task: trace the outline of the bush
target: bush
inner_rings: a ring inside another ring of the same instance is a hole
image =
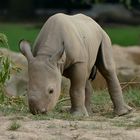
[[[4,89],[6,81],[7,80],[10,78],[10,68],[11,62],[9,57],[4,56],[4,54],[0,54],[0,102],[3,102],[4,100],[4,95],[5,97],[4,93],[5,95],[4,90]],[[8,46],[8,42],[7,37],[3,34],[0,33],[0,47],[5,47],[9,48]]]
[[[13,71],[13,70],[17,72],[19,72],[19,68],[11,61],[10,56],[5,56],[4,54],[0,54],[0,109],[4,111],[2,112],[9,112],[7,113],[13,112],[20,111],[25,109],[26,111],[26,107],[27,107],[25,102],[24,97],[18,96],[20,97],[10,97],[6,96],[5,87],[6,81],[9,80],[9,79],[11,75],[11,71]],[[9,48],[8,41],[7,37],[3,34],[0,33],[0,47],[4,47]]]

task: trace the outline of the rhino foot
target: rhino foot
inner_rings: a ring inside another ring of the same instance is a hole
[[[89,115],[89,116],[93,116],[93,112],[94,112],[92,108],[90,107],[86,107],[87,111]]]
[[[114,110],[115,114],[119,116],[122,116],[128,114],[133,110],[130,106],[126,105],[124,105],[124,106]]]
[[[77,117],[82,116],[88,117],[89,116],[87,111],[86,108],[82,108],[81,110],[81,108],[77,108],[75,109],[71,108],[71,111],[70,111],[72,115]]]

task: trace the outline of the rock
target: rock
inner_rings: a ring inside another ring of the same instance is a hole
[[[117,75],[119,79],[120,83],[122,83],[122,87],[124,82],[126,83],[131,81],[136,82],[140,82],[140,48],[139,46],[127,47],[121,47],[118,45],[113,45],[113,52],[116,68]],[[93,86],[97,89],[101,89],[106,88],[106,84],[105,81],[102,76],[101,76],[98,71],[96,78],[93,82]],[[131,86],[139,87],[140,84],[133,83],[133,84],[128,85]]]
[[[116,70],[120,83],[124,82],[128,82],[134,80],[134,82],[140,82],[140,48],[139,46],[127,47],[121,47],[117,45],[113,45],[113,50],[114,58],[116,65]],[[14,63],[19,67],[22,69],[19,73],[16,72],[12,73],[10,80],[6,82],[6,90],[7,94],[11,96],[22,95],[27,93],[27,84],[28,80],[27,67],[27,63],[26,59],[22,54],[10,51],[6,49],[0,49],[0,53],[2,53],[5,55],[9,55]],[[103,89],[107,87],[104,79],[100,74],[98,71],[97,74],[96,79],[92,82],[94,89]],[[62,93],[64,93],[68,94],[68,89],[69,91],[70,84],[69,80],[63,77],[62,84]],[[130,84],[131,86],[140,87],[139,84]]]
[[[114,52],[114,56],[116,64],[118,79],[119,77],[120,82],[129,82],[131,81],[136,82],[140,82],[140,47],[136,46],[124,48],[116,46],[115,47],[114,51],[116,50],[118,49],[119,50],[117,51],[122,53],[121,56],[121,57],[118,57],[120,54],[119,52],[117,56],[117,53],[115,56],[115,52]],[[140,87],[140,83],[138,84],[131,84],[132,88],[133,86],[137,87]],[[122,59],[120,58],[122,57]]]

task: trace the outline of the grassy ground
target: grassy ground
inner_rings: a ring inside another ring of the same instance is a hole
[[[19,96],[21,97],[11,97],[9,98],[5,97],[5,100],[0,100],[0,112],[1,112],[5,115],[9,115],[16,114],[28,116],[30,113],[28,107],[27,101],[27,97],[23,96]],[[95,91],[92,97],[92,105],[93,111],[95,114],[99,114],[103,116],[109,117],[113,117],[113,106],[108,93],[107,91]],[[68,120],[70,119],[74,119],[69,113],[69,112],[65,107],[71,106],[70,105],[70,100],[65,100],[61,102],[59,102],[57,104],[55,109],[47,115],[32,116],[34,120],[35,119],[48,119],[52,118],[59,119],[64,119]],[[124,92],[124,97],[126,101],[129,105],[137,110],[139,110],[140,108],[140,90],[138,89],[130,89]],[[66,97],[62,97],[60,98],[64,98]],[[59,100],[61,101],[61,99]]]
[[[136,111],[131,113],[127,115],[119,117],[115,117],[113,113],[112,104],[109,97],[107,91],[96,91],[93,95],[92,99],[93,105],[93,110],[94,112],[92,116],[88,117],[75,117],[71,116],[67,109],[65,107],[70,104],[70,100],[64,101],[59,103],[53,111],[47,114],[39,115],[33,115],[29,112],[26,100],[26,97],[6,98],[4,102],[0,102],[0,139],[4,140],[11,139],[29,140],[32,139],[36,140],[39,139],[53,140],[55,139],[62,140],[60,139],[72,140],[76,140],[80,139],[87,140],[85,139],[92,140],[93,138],[96,140],[126,140],[124,139],[130,140],[134,139],[135,140],[139,140],[140,136],[140,111],[139,113],[140,105],[140,90],[136,89],[130,89],[124,93],[125,98],[128,104],[129,104],[138,111]]]
[[[0,32],[6,34],[8,38],[9,42],[9,44],[12,50],[17,51],[18,51],[18,43],[20,39],[27,39],[33,42],[37,35],[39,31],[41,26],[38,26],[34,24],[21,24],[1,23],[0,26]],[[110,27],[105,27],[106,32],[108,33],[111,38],[113,44],[119,44],[125,46],[136,45],[140,45],[140,26],[108,26]]]

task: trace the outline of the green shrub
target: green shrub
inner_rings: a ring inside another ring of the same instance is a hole
[[[10,78],[10,72],[11,62],[9,57],[5,56],[3,55],[5,54],[1,54],[0,57],[0,102],[3,102],[4,100],[4,95],[5,97],[4,93],[4,89],[6,81],[7,80]],[[5,47],[9,48],[8,44],[8,40],[6,36],[5,35],[0,33],[0,45],[1,47]]]
[[[10,97],[6,96],[5,87],[6,81],[9,80],[11,73],[12,70],[17,71],[19,71],[19,68],[11,61],[10,56],[5,56],[4,54],[0,54],[0,110],[5,113],[7,114],[8,113],[12,113],[10,112],[16,113],[14,112],[20,111],[25,112],[22,110],[26,110],[27,112],[27,106],[25,102],[25,97],[21,96],[15,97]],[[4,47],[9,48],[8,41],[7,37],[3,34],[0,33],[0,47]]]

